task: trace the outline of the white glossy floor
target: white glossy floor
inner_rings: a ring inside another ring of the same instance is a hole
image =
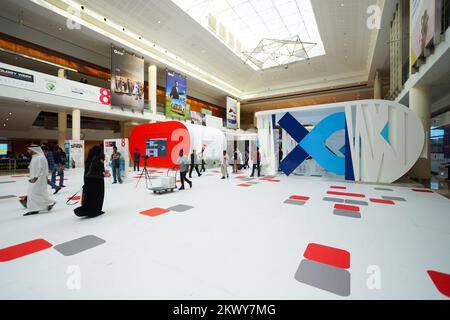
[[[136,188],[136,179],[132,176],[127,183],[112,185],[110,179],[106,179],[105,214],[95,219],[80,219],[73,214],[73,207],[65,205],[67,198],[81,188],[81,174],[74,172],[66,172],[66,188],[53,197],[58,203],[51,212],[27,217],[21,215],[26,212],[16,197],[0,200],[0,250],[35,239],[43,238],[54,246],[88,235],[93,235],[105,240],[104,244],[71,256],[64,256],[52,247],[14,260],[0,263],[0,299],[106,299],[110,298],[131,299],[447,299],[436,287],[426,271],[431,270],[450,274],[450,200],[435,193],[416,192],[409,188],[382,186],[393,191],[374,190],[378,186],[326,181],[319,178],[277,177],[281,182],[255,180],[258,184],[247,187],[236,186],[242,182],[233,175],[226,181],[220,179],[220,174],[208,170],[209,175],[198,178],[194,172],[194,188],[163,195],[156,195],[146,190],[144,181]],[[315,243],[350,251],[350,296],[343,296],[297,281],[295,276],[309,243]],[[337,197],[369,202],[367,206],[360,206],[361,219],[332,214],[334,203],[323,201],[329,191],[365,194],[365,198]],[[4,176],[0,178],[0,197],[10,195],[20,196],[26,194],[27,178]],[[152,217],[138,213],[155,207],[166,208],[181,204],[195,207],[185,212],[172,212]],[[378,267],[381,288],[370,290],[367,285],[369,266]],[[81,287],[77,289],[69,288],[71,266],[79,266]],[[383,196],[400,197],[407,201],[395,201],[393,205],[371,202],[369,198],[379,198]],[[282,203],[292,195],[311,197],[303,206]],[[344,191],[330,186],[347,187]]]

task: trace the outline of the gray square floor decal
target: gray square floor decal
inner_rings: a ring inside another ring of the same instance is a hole
[[[4,182],[0,182],[0,184],[5,184],[14,183],[17,181],[2,181]]]
[[[388,188],[375,187],[374,189],[380,191],[394,191],[392,189]]]
[[[341,210],[335,209],[333,212],[334,215],[342,216],[347,217],[361,219],[361,215],[360,212],[355,212],[351,211]]]
[[[252,181],[257,179],[255,178],[245,178],[240,180],[244,181]]]
[[[305,201],[293,200],[287,199],[289,200],[284,201],[285,204],[288,204],[301,206],[305,205],[306,202]]]
[[[367,201],[353,200],[348,199],[344,201],[346,202],[345,203],[354,205],[367,206],[368,206],[368,202]]]
[[[177,205],[167,208],[167,210],[178,212],[184,212],[194,208],[193,206],[186,205],[180,204],[182,205]]]
[[[344,199],[336,198],[329,197],[325,197],[324,196],[323,201],[334,202],[340,203],[344,203]]]
[[[254,185],[259,184],[259,182],[248,182],[246,183]]]
[[[0,196],[0,200],[14,198],[16,198],[16,196],[12,195],[6,195],[4,196]]]
[[[298,269],[294,277],[299,282],[342,296],[350,296],[351,288],[351,276],[349,271],[313,261],[309,260],[302,260]]]
[[[399,201],[406,202],[406,200],[405,199],[400,197],[386,196],[382,196],[382,199],[395,201]]]
[[[56,250],[65,256],[71,256],[87,250],[95,247],[105,243],[106,241],[93,235],[90,235],[73,240],[54,246],[55,251]]]

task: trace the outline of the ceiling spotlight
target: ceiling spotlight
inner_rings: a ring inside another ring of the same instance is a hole
[[[157,23],[160,24],[161,22],[159,19]]]

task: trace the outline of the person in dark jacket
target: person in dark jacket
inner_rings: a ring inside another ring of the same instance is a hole
[[[105,188],[104,181],[104,173],[105,169],[104,164],[105,157],[100,146],[97,145],[90,149],[87,159],[85,163],[84,182],[82,198],[82,205],[74,210],[75,215],[82,217],[95,217],[103,214],[102,208],[104,200],[104,192]]]
[[[65,187],[63,184],[64,180],[64,176],[65,158],[65,154],[62,150],[62,149],[57,146],[53,151],[54,159],[54,167],[52,171],[52,173],[51,180],[53,184],[56,184],[56,176],[58,175],[60,178],[59,183],[59,187]]]
[[[49,170],[48,174],[52,174],[53,171],[55,167],[55,160],[53,150],[47,145],[42,145],[42,149],[44,153],[48,163],[48,170]],[[48,175],[47,177],[47,184],[51,186],[53,190],[54,189],[55,189],[54,194],[58,193],[61,189],[61,187],[56,185],[52,180],[48,179]]]
[[[139,164],[141,155],[139,151],[138,152],[138,148],[136,148],[134,154],[133,153],[134,157],[134,170],[135,172],[137,168],[137,171],[141,171],[140,170]]]
[[[191,164],[189,174],[189,178],[192,178],[192,173],[195,168],[199,178],[202,175],[199,170],[198,166],[198,162],[197,155],[195,150],[193,150],[190,156]]]

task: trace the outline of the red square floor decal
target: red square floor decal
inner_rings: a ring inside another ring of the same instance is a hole
[[[413,189],[411,190],[415,192],[426,193],[433,193],[433,191],[426,189]]]
[[[363,194],[349,193],[333,191],[328,191],[327,194],[329,195],[346,196],[350,197],[365,198],[365,195]]]
[[[273,182],[280,182],[280,180],[268,179],[266,179],[266,181]]]
[[[336,189],[345,190],[346,188],[347,187],[339,186],[332,186],[329,188]]]
[[[81,200],[81,196],[75,196],[73,197],[68,197],[68,200],[77,201],[77,200]]]
[[[382,199],[371,198],[370,201],[374,203],[387,204],[392,205],[396,204],[391,200],[388,200]]]
[[[350,205],[339,204],[335,204],[334,208],[338,210],[350,211],[355,212],[360,212],[360,208],[356,206]]]
[[[12,246],[0,250],[0,262],[5,262],[9,261],[41,251],[52,247],[52,244],[43,239],[38,239]]]
[[[294,200],[307,201],[311,198],[309,197],[304,196],[292,195],[293,196],[289,197],[290,200]]]
[[[428,270],[427,272],[430,277],[435,285],[439,292],[446,296],[450,298],[450,274],[441,273],[436,271]]]
[[[166,209],[160,208],[153,208],[145,211],[141,211],[140,214],[141,214],[153,217],[158,216],[169,212],[171,211]]]
[[[248,177],[246,176],[240,175],[242,176],[237,176],[234,178],[239,179],[244,179]]]
[[[346,269],[350,268],[350,254],[348,251],[313,243],[310,243],[305,251],[304,256],[307,259],[339,268]]]
[[[253,185],[249,184],[247,184],[243,183],[245,184],[240,184],[236,186],[243,187],[250,187]]]

